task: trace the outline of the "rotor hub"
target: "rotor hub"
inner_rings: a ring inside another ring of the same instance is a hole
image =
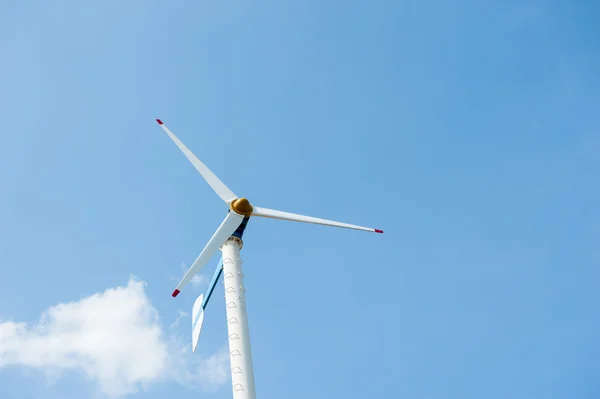
[[[245,216],[250,216],[252,214],[253,208],[249,201],[245,198],[240,198],[236,199],[230,203],[230,209],[232,210],[238,214]]]

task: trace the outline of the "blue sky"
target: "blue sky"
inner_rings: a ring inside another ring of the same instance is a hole
[[[101,2],[4,2],[0,7],[0,116],[0,397],[5,398],[102,398],[112,394],[130,398],[230,398],[223,289],[220,284],[209,307],[198,351],[193,357],[183,345],[189,344],[189,312],[196,296],[204,291],[218,258],[204,270],[205,282],[172,299],[171,292],[225,215],[226,208],[153,120],[160,117],[230,188],[258,205],[384,229],[383,235],[268,220],[251,220],[245,235],[244,268],[258,398],[338,398],[391,397],[421,399],[596,398],[600,395],[599,248],[600,96],[599,5],[590,1],[335,1],[175,2],[106,0]]]

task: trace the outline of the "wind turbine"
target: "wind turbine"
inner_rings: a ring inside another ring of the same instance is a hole
[[[221,274],[224,274],[224,281],[229,342],[233,395],[234,399],[256,399],[254,377],[251,354],[243,277],[241,265],[240,251],[243,245],[242,236],[250,217],[261,217],[316,224],[380,233],[382,230],[264,208],[253,205],[245,198],[237,196],[167,128],[159,118],[157,122],[193,165],[215,192],[230,207],[227,215],[171,295],[175,298],[209,260],[219,247],[223,253],[205,297],[201,294],[193,304],[192,327],[192,351],[196,349],[204,317],[204,310]]]

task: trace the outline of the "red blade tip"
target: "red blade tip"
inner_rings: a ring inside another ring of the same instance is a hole
[[[172,294],[173,297],[175,297],[181,292],[177,289],[176,288]]]
[[[375,229],[375,232],[378,233],[383,233],[383,230]]]
[[[163,123],[160,119],[156,119],[156,120],[159,125],[163,125]]]

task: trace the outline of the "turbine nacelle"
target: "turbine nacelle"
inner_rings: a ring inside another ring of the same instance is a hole
[[[247,217],[252,215],[253,209],[253,208],[249,201],[245,198],[238,198],[232,201],[231,201],[229,205],[231,210],[232,210],[238,214]]]

